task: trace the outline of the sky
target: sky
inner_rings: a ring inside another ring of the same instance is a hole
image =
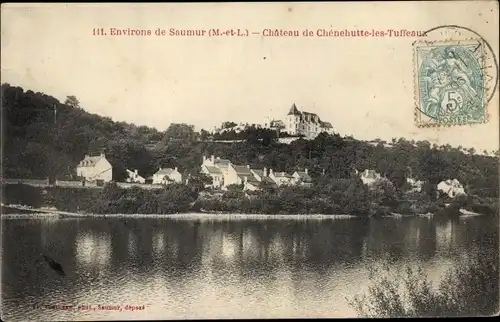
[[[498,88],[488,107],[489,118],[488,123],[447,128],[418,128],[414,123],[415,95],[413,48],[414,37],[265,37],[261,35],[208,37],[154,36],[155,29],[193,29],[230,28],[262,33],[263,29],[306,30],[397,30],[402,29],[420,31],[447,24],[467,26],[482,35],[498,53],[498,3],[491,1],[477,2],[342,3],[166,4],[3,4],[1,12],[1,82],[51,95],[63,101],[67,95],[75,95],[85,110],[120,121],[166,129],[170,123],[187,123],[210,130],[224,121],[232,121],[264,124],[266,117],[283,119],[294,102],[302,110],[318,114],[322,120],[330,122],[337,133],[365,140],[403,138],[411,140],[428,140],[432,143],[475,148],[479,150],[497,150],[499,145]],[[110,28],[152,30],[153,36],[111,36]],[[93,28],[104,28],[108,36],[93,36]]]

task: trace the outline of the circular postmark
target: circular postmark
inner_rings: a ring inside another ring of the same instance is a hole
[[[423,33],[423,37],[413,43],[414,47],[414,67],[416,86],[415,91],[417,103],[416,119],[419,125],[440,124],[452,125],[478,123],[483,123],[487,121],[487,105],[495,95],[499,80],[498,63],[492,47],[480,34],[468,28],[455,25],[437,26]]]

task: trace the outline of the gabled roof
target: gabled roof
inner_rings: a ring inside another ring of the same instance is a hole
[[[245,177],[248,178],[246,179],[248,183],[257,184],[260,182],[255,178],[253,174],[249,174],[251,175],[238,175],[238,176],[243,182],[245,179]]]
[[[446,184],[450,186],[462,188],[464,186],[456,179],[452,179],[454,180],[449,179],[441,182]]]
[[[255,169],[251,169],[252,172],[256,175],[262,178],[264,176],[264,172],[263,170]]]
[[[157,175],[169,175],[176,171],[175,169],[169,168],[163,168],[159,170],[154,174]]]
[[[84,159],[79,163],[78,167],[94,167],[97,162],[102,158],[106,158],[102,155],[96,156],[90,156],[86,155]]]
[[[262,178],[262,182],[264,182],[270,184],[274,186],[278,186],[276,184],[270,177],[266,176]]]
[[[361,174],[363,178],[372,179],[376,179],[380,177],[380,175],[373,170],[367,170],[363,171],[362,174]]]
[[[298,110],[295,104],[295,102],[290,109],[288,114],[286,115],[301,115],[301,114]]]
[[[328,122],[321,122],[321,126],[325,128],[333,128],[332,124]]]
[[[214,161],[214,165],[218,167],[222,167],[224,168],[229,166],[231,162],[229,161],[231,160],[216,158]]]
[[[135,175],[135,171],[131,171],[130,169],[126,169],[126,170],[128,173],[133,175],[134,173]],[[142,176],[140,176],[137,172],[137,176],[142,178]]]
[[[251,175],[253,176],[249,168],[245,166],[233,165],[232,166],[235,170],[238,176],[239,175],[249,176]]]
[[[206,165],[204,166],[210,174],[222,174],[222,172],[219,168],[211,166],[206,166]]]
[[[270,123],[271,126],[284,126],[284,122],[280,120],[272,120]]]
[[[312,182],[312,178],[310,177],[308,173],[301,171],[297,171],[295,172],[303,182]]]
[[[302,121],[306,121],[306,116],[310,116],[311,118],[311,120],[307,122],[317,123],[316,122],[316,116],[317,118],[319,123],[321,123],[321,121],[318,115],[314,113],[307,112],[303,111],[305,112],[302,112],[302,118],[301,116]]]
[[[292,178],[294,177],[285,172],[275,172],[272,174],[276,177]]]

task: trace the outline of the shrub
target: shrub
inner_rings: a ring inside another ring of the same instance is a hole
[[[449,270],[437,288],[433,288],[427,277],[420,268],[416,270],[408,267],[404,276],[397,276],[393,278],[377,275],[378,271],[372,272],[373,285],[369,289],[368,294],[356,296],[352,299],[348,299],[349,305],[354,308],[360,316],[372,318],[417,317],[493,315],[498,311],[499,297],[498,260],[497,247],[489,247],[487,254],[483,253],[469,260],[462,266]]]
[[[17,204],[34,207],[40,207],[43,201],[42,189],[41,188],[23,184],[6,184],[2,185],[2,202],[6,204]]]

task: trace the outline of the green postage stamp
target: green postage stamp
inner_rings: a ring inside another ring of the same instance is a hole
[[[485,79],[483,54],[484,48],[483,43],[476,40],[449,41],[418,42],[414,44],[415,99],[416,99],[415,120],[418,127],[437,126],[447,126],[485,123],[487,119],[487,101],[485,87]]]

